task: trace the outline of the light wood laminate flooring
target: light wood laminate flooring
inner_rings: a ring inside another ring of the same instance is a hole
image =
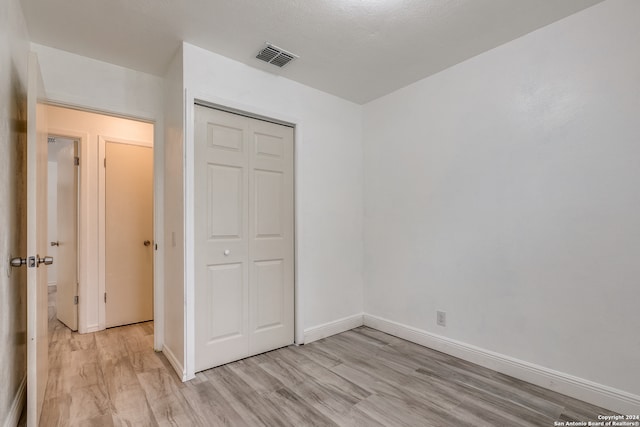
[[[50,321],[50,373],[40,425],[49,426],[302,426],[552,426],[556,420],[588,421],[611,412],[538,387],[366,327],[362,327],[303,346],[284,348],[198,373],[194,380],[182,384],[162,353],[153,352],[153,323],[149,322],[82,335],[72,332],[52,317]]]

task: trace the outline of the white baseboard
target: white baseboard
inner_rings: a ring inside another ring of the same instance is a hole
[[[607,386],[497,353],[389,320],[364,313],[364,325],[415,343],[459,358],[519,379],[622,414],[640,414],[640,396]]]
[[[363,314],[360,313],[320,325],[306,329],[304,332],[304,343],[307,344],[317,340],[349,330],[364,325]]]
[[[183,382],[188,380],[186,372],[184,368],[173,353],[170,348],[165,345],[162,347],[162,352]]]
[[[25,374],[22,380],[12,403],[8,416],[5,421],[4,427],[14,427],[18,425],[24,406],[26,402],[26,387],[27,379]]]

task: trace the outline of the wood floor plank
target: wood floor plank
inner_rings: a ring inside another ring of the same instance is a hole
[[[68,393],[71,399],[69,413],[69,420],[70,424],[81,423],[89,419],[100,418],[106,415],[110,415],[110,399],[105,387],[96,384],[80,388],[74,388]]]
[[[357,408],[363,412],[386,426],[438,426],[453,425],[452,422],[446,419],[442,419],[440,414],[434,412],[426,414],[430,417],[425,419],[424,413],[427,411],[419,411],[417,407],[410,405],[404,400],[389,396],[372,395],[358,404]]]
[[[274,426],[284,426],[289,425],[286,420],[282,419],[279,414],[279,408],[270,401],[264,398],[230,370],[227,365],[215,369],[209,370],[207,374],[214,386],[225,399],[244,420],[249,425]]]
[[[229,369],[237,375],[254,390],[261,394],[269,394],[278,390],[284,387],[283,383],[263,369],[260,366],[254,359],[248,358],[228,365]]]
[[[124,389],[118,393],[110,396],[111,404],[111,410],[114,426],[155,426],[157,424],[153,415],[145,394],[141,387],[138,388]]]
[[[359,400],[367,397],[371,394],[366,390],[354,383],[342,377],[329,369],[317,364],[305,356],[303,349],[292,349],[288,348],[279,350],[278,355],[283,361],[291,366],[295,366],[302,371],[311,381],[315,381],[322,384],[330,390],[346,393],[354,398]]]
[[[141,385],[145,391],[147,397],[150,401],[168,395],[173,395],[178,394],[179,390],[186,386],[182,383],[176,381],[175,374],[164,369],[154,369],[136,374]]]
[[[343,414],[333,414],[332,419],[337,425],[347,427],[384,427],[384,424],[365,413],[357,407],[355,406],[347,412]]]
[[[84,420],[77,421],[73,421],[68,424],[69,427],[84,427],[88,426],[95,427],[110,427],[115,426],[111,415],[108,414],[103,415]]]
[[[158,426],[199,426],[197,418],[181,393],[175,393],[162,396],[149,402],[155,419]]]
[[[346,365],[361,373],[360,381],[369,381],[369,388],[375,389],[377,394],[383,394],[402,399],[410,399],[414,396],[418,396],[422,399],[445,409],[449,409],[459,404],[461,401],[456,389],[446,393],[442,388],[437,388],[420,378],[409,368],[395,364],[392,361],[377,357],[365,357],[364,353],[359,354],[355,351],[348,357]],[[354,371],[347,374],[353,376]]]
[[[65,393],[59,394],[52,396],[45,392],[46,397],[44,402],[39,425],[45,427],[61,427],[69,424],[71,401],[71,399],[69,395]]]
[[[138,352],[134,353],[130,355],[130,361],[133,368],[135,372],[139,373],[149,371],[156,369],[164,369],[164,365],[161,360],[157,353],[146,350],[148,351]]]
[[[338,425],[343,425],[345,420],[349,419],[351,412],[357,403],[363,399],[356,398],[349,393],[339,390],[333,389],[322,383],[313,380],[309,380],[297,385],[294,392],[299,397]]]
[[[341,359],[323,350],[322,345],[322,341],[317,341],[310,344],[303,346],[306,356],[315,362],[324,367],[329,368],[336,366],[342,363]]]
[[[279,357],[278,351],[267,353],[255,356],[255,360],[258,365],[272,376],[288,387],[293,387],[296,385],[305,381],[307,377],[305,373],[301,371],[298,367],[289,365]]]
[[[202,381],[184,388],[181,392],[192,408],[201,425],[220,426],[240,426],[247,425],[246,422],[226,400],[214,386],[210,381]]]
[[[307,401],[303,399],[290,389],[283,388],[268,395],[269,401],[273,403],[274,407],[278,408],[280,419],[284,421],[285,425],[306,426],[323,426],[332,427],[337,426],[330,418],[326,416]]]

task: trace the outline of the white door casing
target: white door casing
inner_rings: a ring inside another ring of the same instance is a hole
[[[122,143],[106,140],[105,153],[105,288],[106,295],[105,308],[106,327],[111,327],[153,320],[153,257],[154,253],[153,236],[153,151],[151,147]]]
[[[56,311],[58,320],[74,331],[78,330],[78,306],[74,298],[78,295],[78,255],[77,251],[78,243],[78,167],[75,160],[78,155],[77,141],[72,143],[68,143],[58,151],[57,162],[58,169],[57,178],[57,222],[58,246],[56,263],[58,267],[58,274],[56,296]]]
[[[47,133],[46,107],[38,102],[39,94],[44,91],[36,54],[31,53],[29,59],[29,74],[27,100],[27,303],[27,425],[31,427],[37,425],[40,418],[48,376],[48,300],[46,265],[39,260],[45,258],[47,253]]]
[[[294,312],[293,193],[293,129],[288,127],[204,107],[195,106],[195,266],[195,372],[293,343]]]

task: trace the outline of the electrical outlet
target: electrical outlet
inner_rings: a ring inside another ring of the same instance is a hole
[[[442,311],[437,311],[437,325],[445,327],[446,325],[446,312]]]

